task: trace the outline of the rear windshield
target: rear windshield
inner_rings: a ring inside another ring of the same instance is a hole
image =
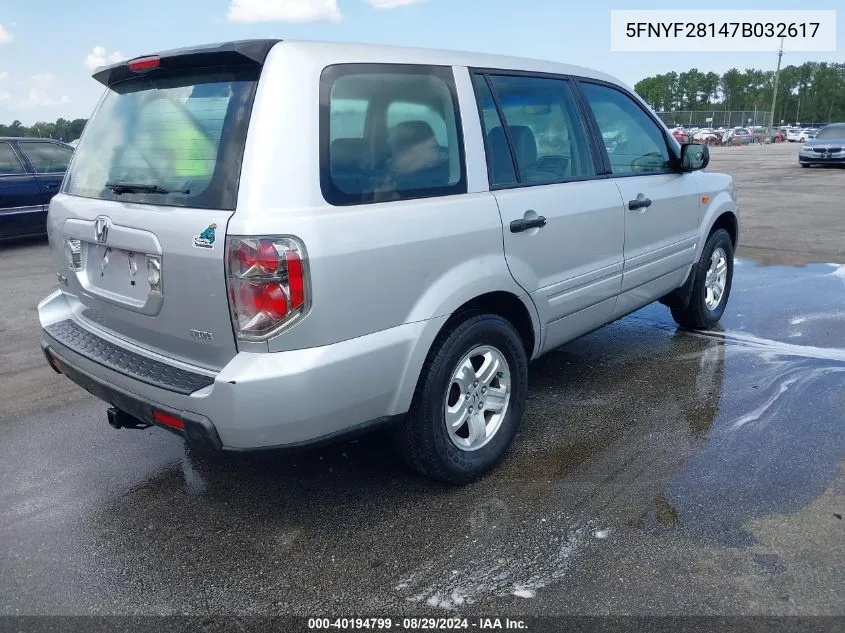
[[[258,69],[243,70],[205,72],[188,75],[151,75],[110,86],[97,111],[87,125],[72,162],[65,184],[65,193],[84,197],[171,206],[234,210],[248,121],[258,76]]]

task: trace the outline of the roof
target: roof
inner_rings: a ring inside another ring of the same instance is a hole
[[[281,46],[294,48],[323,57],[331,57],[349,62],[371,63],[377,58],[382,62],[455,66],[509,70],[520,70],[541,73],[574,75],[602,80],[625,85],[620,80],[608,74],[582,66],[529,58],[460,51],[371,44],[284,40]]]
[[[20,137],[4,136],[0,136],[0,142],[7,142],[12,141],[16,142],[27,141],[47,141],[56,143],[64,145],[68,144],[58,139],[54,139],[42,137]]]
[[[140,57],[157,55],[163,58],[202,57],[209,61],[216,57],[214,66],[237,55],[246,60],[261,64],[276,45],[298,49],[323,59],[332,58],[332,62],[365,63],[387,62],[398,63],[473,67],[509,70],[521,70],[542,73],[575,75],[608,81],[619,84],[624,83],[612,76],[586,67],[534,59],[459,51],[357,43],[348,43],[267,39],[263,40],[243,40],[203,45],[150,53]],[[128,60],[97,69],[93,77],[106,85],[127,78],[131,75],[124,70]]]

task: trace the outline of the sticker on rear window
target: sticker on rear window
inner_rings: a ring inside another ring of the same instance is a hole
[[[215,233],[217,226],[214,222],[198,235],[194,236],[193,241],[194,246],[199,248],[212,249],[214,245],[216,237]]]

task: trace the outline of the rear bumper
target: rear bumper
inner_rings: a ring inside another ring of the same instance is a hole
[[[292,447],[327,440],[389,419],[404,412],[397,410],[400,383],[419,354],[419,343],[432,323],[424,320],[327,346],[276,353],[238,353],[213,379],[210,384],[190,393],[183,393],[141,380],[120,369],[112,367],[42,329],[42,345],[63,374],[101,399],[146,422],[155,423],[151,412],[156,409],[184,420],[186,441],[221,450],[243,450]],[[71,320],[87,331],[97,334],[95,327],[74,317],[63,294],[57,291],[38,305],[42,328],[48,328],[62,321]]]
[[[224,448],[214,425],[206,417],[187,411],[177,411],[160,404],[145,401],[134,395],[107,383],[77,367],[56,352],[49,344],[42,342],[42,348],[49,365],[74,382],[105,402],[141,421],[153,425],[160,426],[183,437],[191,448],[207,452],[218,452]],[[154,410],[161,411],[182,421],[184,428],[180,431],[158,422],[153,415]]]

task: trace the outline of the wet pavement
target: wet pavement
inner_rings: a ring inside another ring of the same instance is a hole
[[[764,266],[747,259],[737,263],[732,295],[720,328],[707,333],[678,331],[664,307],[655,304],[551,353],[531,366],[529,400],[523,428],[504,464],[480,482],[458,489],[418,478],[399,463],[385,437],[376,435],[308,452],[204,460],[187,454],[178,440],[164,430],[114,431],[106,425],[103,405],[79,391],[50,409],[22,392],[26,407],[9,406],[0,421],[0,614],[179,613],[324,615],[356,613],[643,614],[845,614],[845,265]]]

